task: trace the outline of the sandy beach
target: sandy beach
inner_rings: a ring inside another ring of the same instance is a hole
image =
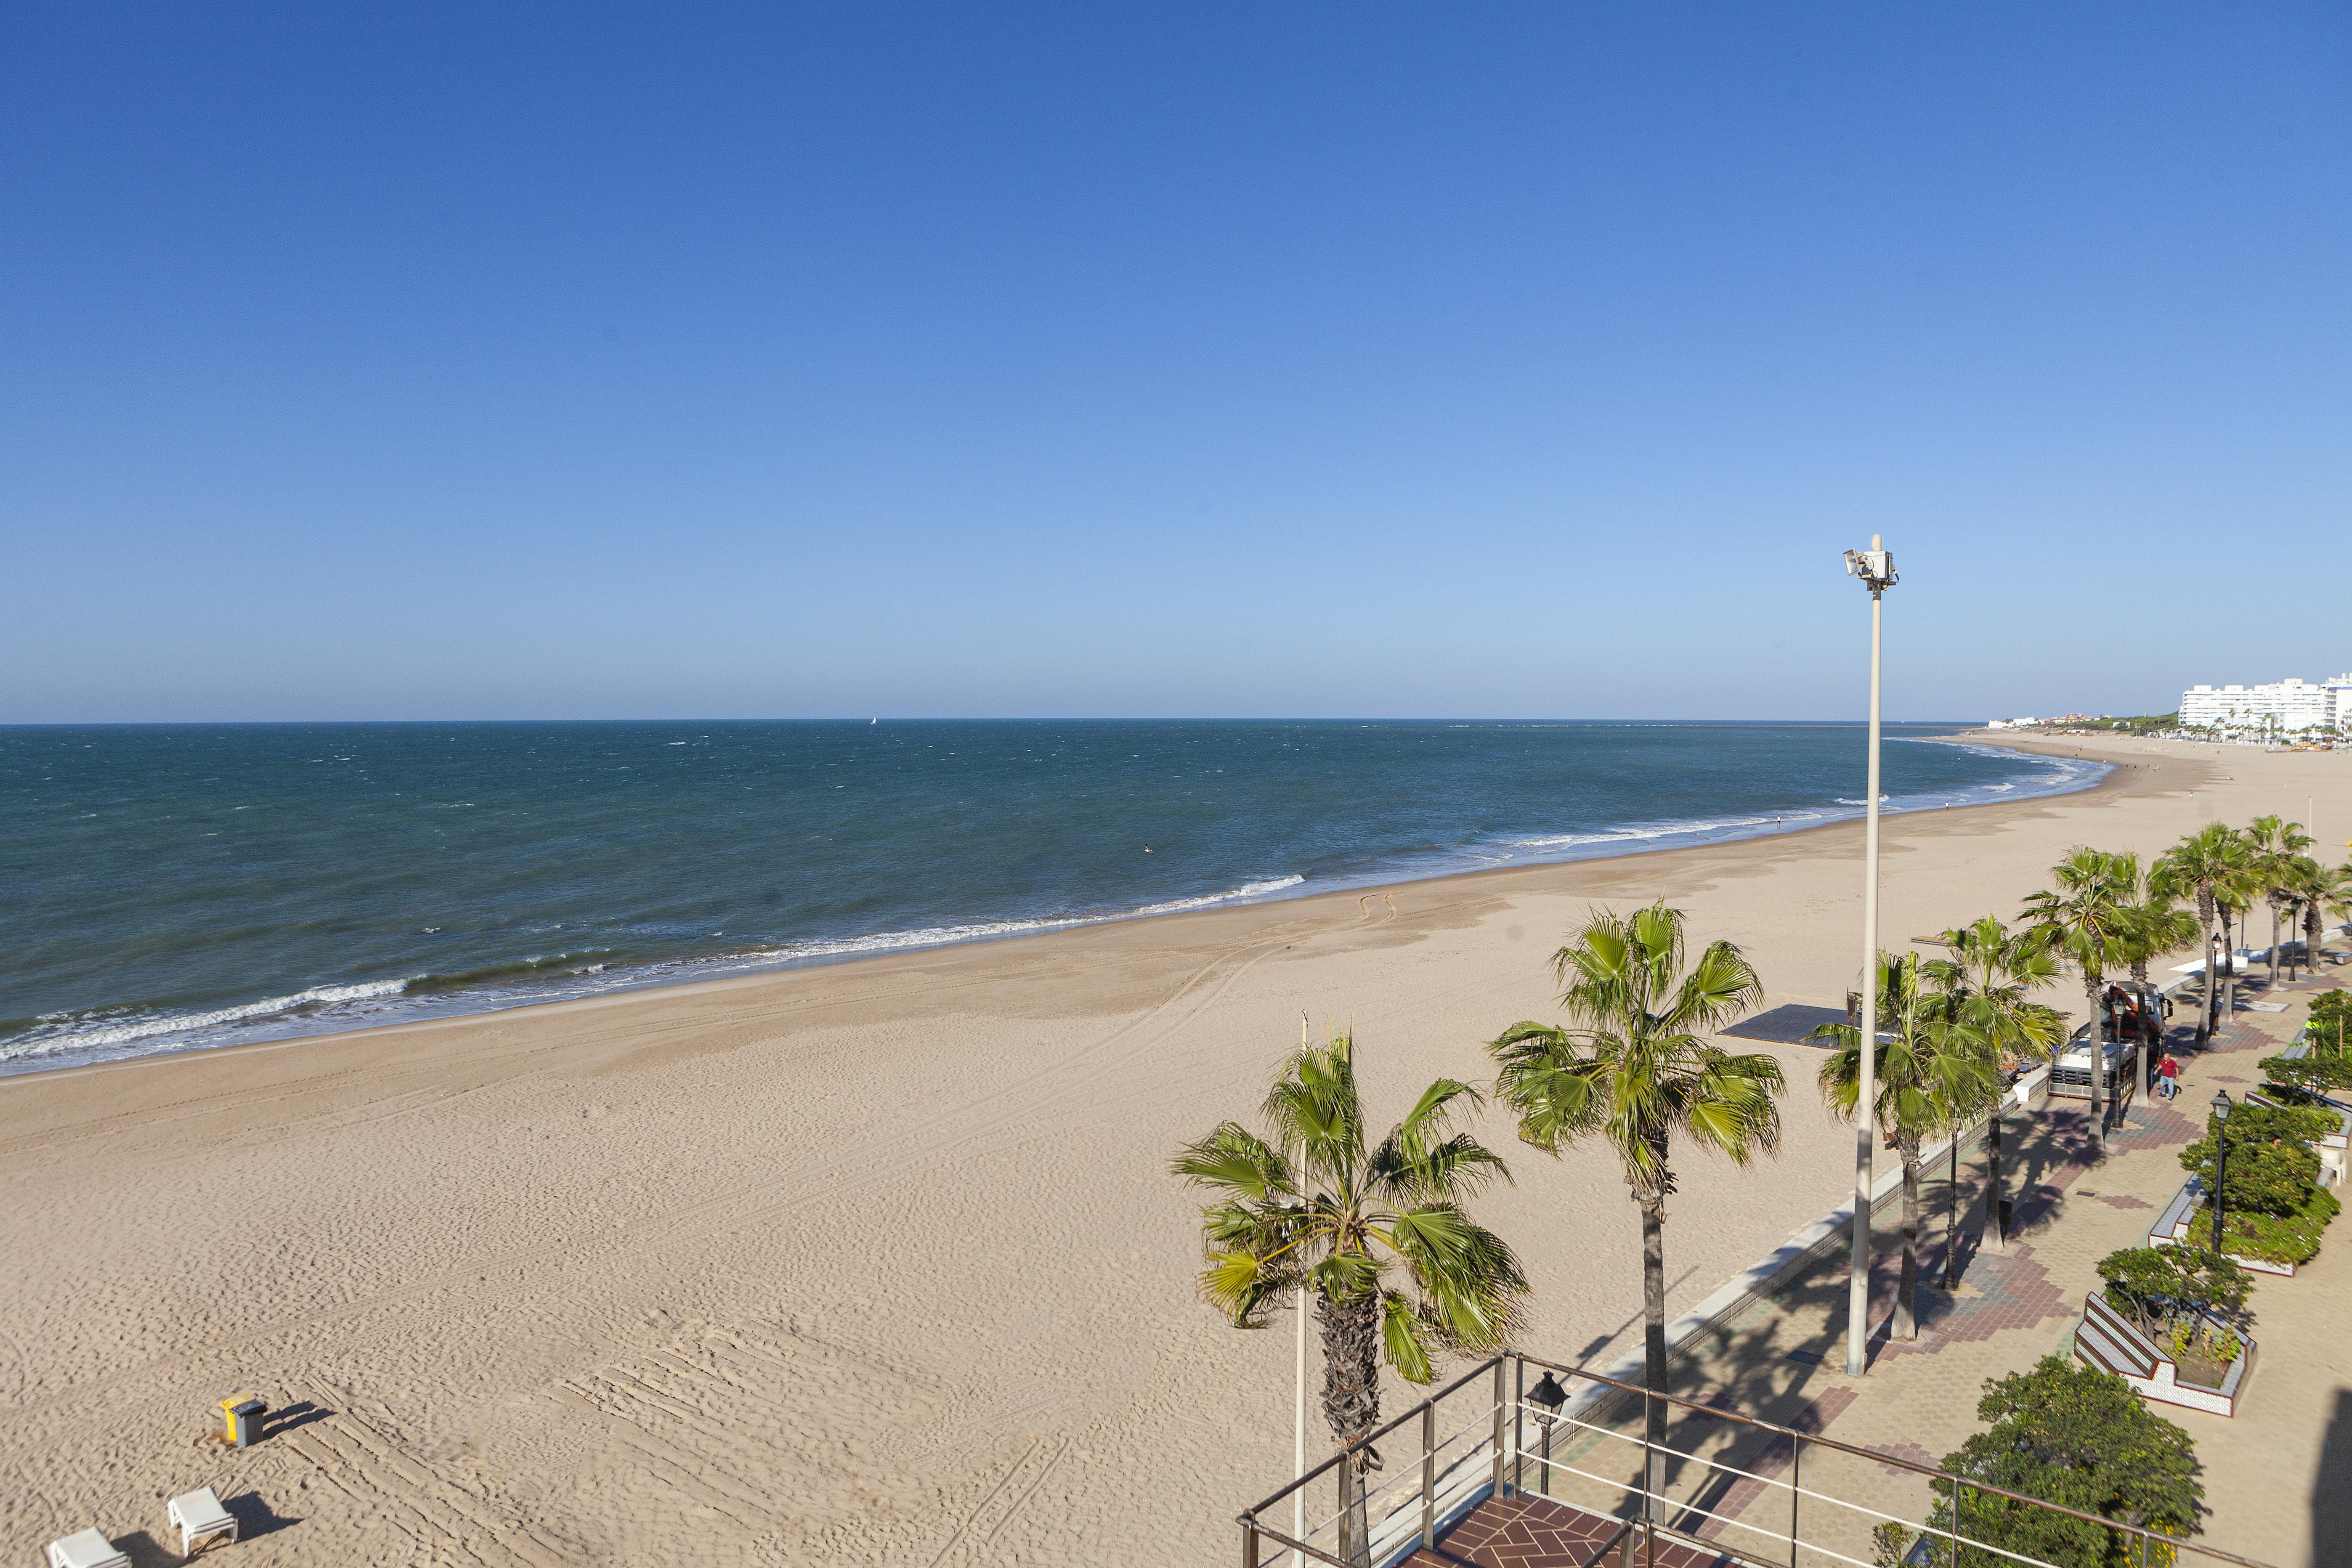
[[[163,1498],[206,1483],[268,1528],[236,1550],[241,1563],[1164,1563],[1229,1560],[1234,1510],[1281,1483],[1290,1462],[1290,1337],[1234,1332],[1192,1298],[1197,1207],[1164,1167],[1179,1142],[1254,1109],[1300,1025],[1351,1026],[1383,1121],[1433,1076],[1489,1077],[1479,1044],[1517,1018],[1549,1016],[1548,956],[1590,904],[1671,900],[1702,937],[1739,942],[1779,1003],[1836,1004],[1859,970],[1860,824],[1848,823],[1749,841],[1568,865],[1529,867],[382,1030],[0,1080],[0,1244],[11,1283],[0,1329],[0,1542],[20,1557],[84,1524],[165,1542]],[[1888,818],[1883,900],[1885,946],[2016,905],[2074,844],[2154,854],[2201,823],[2277,812],[2314,825],[2325,857],[2352,838],[2352,756],[2086,739],[2043,744],[2118,764],[2100,788],[2070,797]],[[1538,1156],[1486,1116],[1517,1177],[1482,1213],[1521,1250],[1536,1286],[1528,1348],[1567,1358],[1629,1349],[1640,1298],[1636,1214],[1604,1155]],[[1666,1239],[1670,1313],[1690,1304],[1842,1196],[1853,1142],[1819,1107],[1811,1049],[1777,1047],[1791,1079],[1782,1152],[1747,1173],[1688,1153]],[[222,1397],[250,1389],[282,1413],[269,1439],[242,1454],[209,1442]]]

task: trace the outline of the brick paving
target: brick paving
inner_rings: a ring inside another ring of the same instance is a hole
[[[1482,1568],[1590,1568],[1620,1528],[1615,1519],[1543,1498],[1519,1495],[1484,1502],[1441,1538],[1435,1551],[1424,1549],[1407,1560],[1407,1568],[1456,1568],[1468,1563]],[[1651,1558],[1636,1542],[1625,1568],[1654,1563],[1657,1568],[1737,1568],[1734,1557],[1710,1552],[1661,1537]],[[1612,1552],[1608,1561],[1613,1568],[1619,1558]]]
[[[2014,1217],[2006,1248],[1981,1243],[1983,1157],[1963,1161],[1959,1282],[1943,1290],[1945,1169],[1925,1172],[1916,1340],[1887,1337],[1898,1269],[1892,1223],[1882,1221],[1873,1277],[1871,1367],[1863,1379],[1844,1375],[1845,1257],[1835,1253],[1710,1336],[1680,1348],[1673,1372],[1677,1394],[1928,1467],[1979,1427],[1974,1409],[1985,1381],[2065,1352],[2101,1257],[2144,1242],[2147,1224],[2185,1179],[2178,1153],[2200,1134],[2214,1087],[2255,1082],[2255,1063],[2294,1037],[2309,995],[2335,980],[2279,986],[2285,1014],[2241,1013],[2201,1054],[2188,1047],[2192,1030],[2178,1027],[2168,1044],[2184,1064],[2179,1100],[2138,1099],[2103,1145],[2094,1142],[2080,1101],[2011,1117],[2002,1160]],[[2352,1240],[2339,1225],[2317,1259],[2293,1279],[2263,1279],[2252,1303],[2260,1354],[2234,1419],[2158,1405],[2195,1439],[2207,1496],[2202,1542],[2284,1568],[2352,1563]],[[1727,1548],[1718,1558],[1661,1540],[1658,1562],[1669,1568],[1720,1568],[1744,1556],[1787,1563],[1789,1439],[1744,1426],[1678,1413],[1668,1430],[1667,1525]],[[1586,1568],[1617,1519],[1631,1511],[1639,1447],[1588,1432],[1554,1456],[1584,1474],[1555,1471],[1554,1497],[1489,1500],[1411,1563],[1416,1568],[1477,1563],[1486,1568]],[[1932,1502],[1924,1478],[1900,1465],[1808,1447],[1801,1458],[1803,1489],[1916,1521]],[[1876,1517],[1804,1499],[1799,1503],[1802,1538],[1866,1563]],[[1800,1552],[1800,1568],[1834,1563],[1825,1552]],[[1617,1430],[1638,1438],[1637,1416],[1626,1416]]]

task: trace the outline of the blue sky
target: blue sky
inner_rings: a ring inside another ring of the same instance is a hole
[[[2342,6],[2141,5],[1347,6],[300,7],[10,5],[0,16],[0,519],[16,591],[0,627],[0,720],[1066,714],[1851,718],[1860,706],[1867,614],[1837,554],[1883,531],[1905,572],[1888,604],[1890,717],[2163,708],[2188,680],[2322,677],[2351,665],[2352,13]]]

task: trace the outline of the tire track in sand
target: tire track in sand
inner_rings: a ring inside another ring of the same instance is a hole
[[[1092,1042],[962,1105],[821,1161],[785,1167],[740,1187],[644,1216],[599,1234],[482,1255],[437,1273],[188,1347],[108,1375],[84,1381],[45,1400],[7,1407],[20,1416],[118,1389],[158,1372],[388,1308],[430,1300],[455,1287],[483,1286],[466,1296],[467,1310],[475,1313],[537,1292],[526,1266],[555,1259],[580,1266],[617,1255],[638,1259],[906,1173],[913,1164],[1047,1110],[1129,1061],[1198,1017],[1254,965],[1316,928],[1297,921],[1220,953],[1200,966],[1155,1006],[1134,1016]],[[371,1331],[336,1338],[338,1353],[378,1346],[400,1335],[403,1325],[395,1321]],[[1042,1096],[1016,1099],[1034,1087],[1056,1078],[1064,1080]],[[976,1125],[969,1120],[972,1110],[992,1105],[996,1111]],[[501,1274],[499,1285],[482,1277]]]

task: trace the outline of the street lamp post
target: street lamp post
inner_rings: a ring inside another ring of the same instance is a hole
[[[1551,1435],[1553,1426],[1566,1400],[1566,1393],[1548,1369],[1536,1387],[1528,1391],[1528,1398],[1537,1407],[1533,1413],[1539,1429],[1539,1495],[1549,1497]]]
[[[1871,1206],[1875,1123],[1875,1056],[1877,1026],[1877,903],[1880,837],[1881,665],[1884,591],[1897,581],[1892,555],[1874,533],[1868,552],[1845,552],[1846,573],[1860,579],[1870,592],[1872,606],[1867,779],[1865,800],[1863,989],[1859,1040],[1860,1075],[1855,1178],[1849,1283],[1848,1375],[1865,1373],[1868,1331]]]
[[[2223,1254],[2223,1228],[2226,1217],[2226,1123],[2234,1107],[2228,1091],[2223,1089],[2217,1092],[2212,1106],[2217,1165],[2215,1189],[2213,1195],[2214,1217],[2211,1252],[2218,1257]]]

